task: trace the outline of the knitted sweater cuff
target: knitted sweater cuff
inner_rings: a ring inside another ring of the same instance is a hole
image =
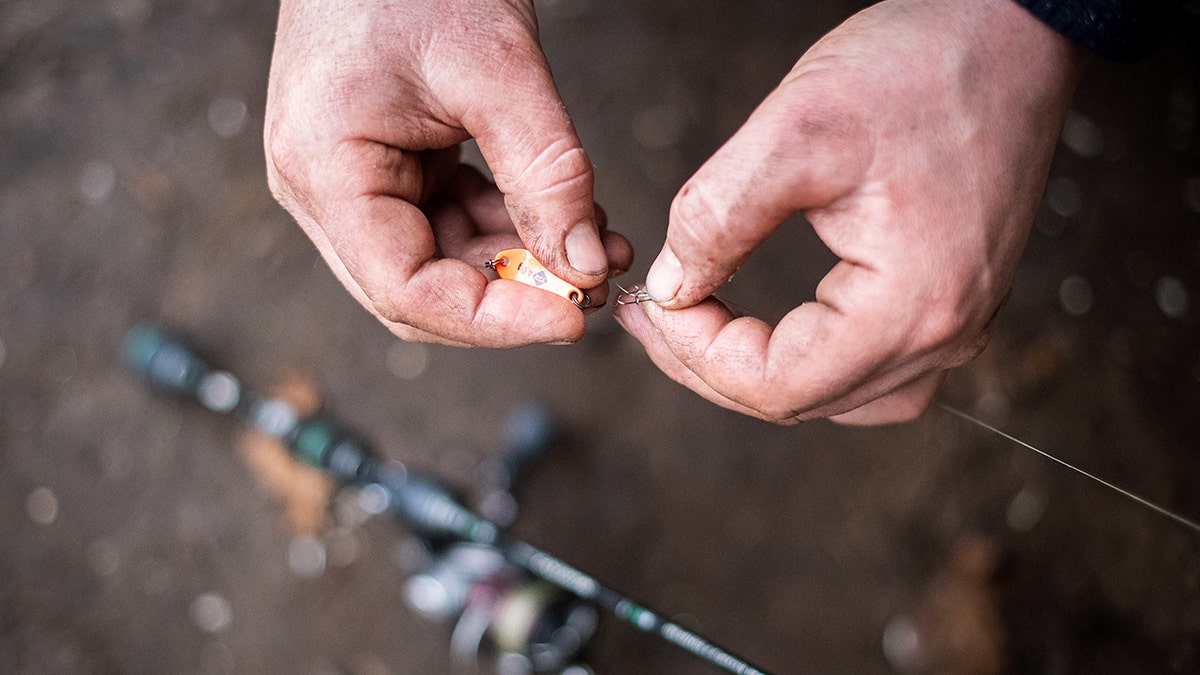
[[[1159,44],[1166,29],[1168,20],[1181,4],[1170,0],[1015,0],[1047,25],[1077,44],[1107,58],[1129,62],[1135,61],[1145,56]]]

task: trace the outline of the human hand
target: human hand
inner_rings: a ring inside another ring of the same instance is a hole
[[[506,280],[488,281],[480,266],[501,249],[523,246],[560,277],[587,291],[595,305],[605,301],[609,272],[627,270],[633,254],[624,238],[606,231],[603,213],[593,203],[593,171],[556,91],[538,41],[535,13],[529,0],[388,1],[283,0],[269,86],[265,133],[269,183],[278,200],[294,215],[332,269],[354,297],[403,339],[496,347],[577,340],[584,332],[584,316],[571,302],[532,287]],[[474,136],[497,184],[459,164],[458,144]]]
[[[672,204],[666,244],[648,274],[646,289],[655,302],[618,307],[618,319],[644,345],[654,362],[669,376],[722,406],[781,423],[826,416],[848,423],[882,423],[913,418],[928,406],[947,369],[972,359],[985,345],[988,325],[1006,296],[1044,185],[1057,135],[1084,59],[1078,49],[1009,0],[891,0],[857,14],[813,46],[742,127],[683,187]],[[789,214],[803,210],[818,236],[840,260],[816,288],[816,299],[792,310],[774,327],[752,317],[737,317],[712,295]]]

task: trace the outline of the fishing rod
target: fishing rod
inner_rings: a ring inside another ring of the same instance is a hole
[[[410,471],[400,462],[382,460],[359,436],[323,415],[303,416],[288,401],[247,391],[233,374],[213,368],[182,341],[161,327],[138,326],[128,332],[124,345],[124,361],[159,390],[193,399],[210,411],[231,416],[282,443],[297,460],[321,469],[345,486],[361,488],[361,500],[372,513],[390,512],[405,524],[436,554],[429,568],[409,580],[406,589],[410,606],[428,617],[456,620],[450,647],[457,656],[489,650],[521,659],[527,672],[579,675],[592,672],[577,659],[596,628],[596,607],[645,632],[654,634],[711,664],[737,675],[764,675],[765,671],[709,640],[626,597],[573,566],[543,550],[507,535],[499,524],[468,509],[441,480]],[[534,423],[535,432],[505,455],[500,490],[509,490],[516,474],[543,450],[550,435]]]

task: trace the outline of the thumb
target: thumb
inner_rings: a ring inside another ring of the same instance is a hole
[[[796,211],[830,205],[856,188],[866,166],[865,135],[852,133],[857,126],[848,116],[838,114],[799,78],[787,80],[761,103],[740,130],[713,155],[681,189],[671,205],[666,243],[647,274],[646,291],[661,306],[678,309],[696,304],[726,282],[755,248],[763,242],[783,220]]]
[[[500,190],[504,193],[506,206],[524,244],[551,270],[579,287],[593,287],[605,281],[610,263],[601,241],[593,192],[594,177],[591,165],[555,87],[548,67],[539,49],[523,67],[506,69],[507,76],[489,80],[481,96],[483,104],[475,107],[480,112],[463,120],[468,131],[474,136]]]

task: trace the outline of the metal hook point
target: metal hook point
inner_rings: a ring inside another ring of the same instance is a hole
[[[635,285],[627,289],[619,284],[615,284],[620,291],[615,301],[618,306],[634,305],[653,300],[645,289],[639,285]]]

